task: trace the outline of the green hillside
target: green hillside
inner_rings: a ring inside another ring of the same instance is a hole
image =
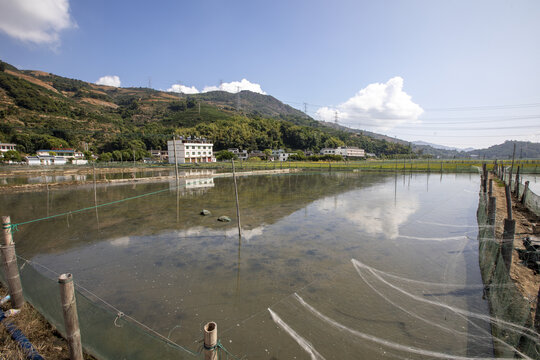
[[[360,133],[353,133],[327,127],[273,97],[246,91],[235,94],[220,91],[191,95],[181,95],[144,88],[118,88],[93,84],[40,71],[19,70],[6,63],[0,63],[0,141],[16,143],[21,152],[31,154],[42,148],[64,148],[71,147],[82,150],[87,146],[94,153],[112,153],[122,151],[124,159],[129,159],[135,150],[136,158],[144,156],[149,149],[163,149],[174,134],[181,135],[204,136],[214,141],[216,150],[237,147],[250,150],[271,148],[308,149],[317,151],[321,148],[345,145],[358,146],[379,155],[410,154],[410,148],[406,145],[373,138]]]

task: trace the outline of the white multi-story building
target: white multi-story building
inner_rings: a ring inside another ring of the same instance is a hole
[[[73,149],[41,149],[36,151],[37,156],[48,156],[52,153],[54,153],[54,156],[58,157],[62,157],[66,159],[84,159],[85,156],[84,153],[77,151]]]
[[[288,153],[284,151],[286,150],[280,149],[276,150],[272,150],[272,157],[274,160],[281,161],[287,161],[290,155],[292,155],[295,153]]]
[[[231,152],[237,156],[239,160],[247,160],[248,158],[248,151],[235,148],[231,148],[227,150],[230,152]]]
[[[212,143],[205,139],[192,139],[189,137],[186,139],[182,138],[176,140],[176,152],[175,150],[174,141],[170,140],[167,142],[168,146],[168,155],[169,163],[192,163],[211,162],[215,162],[216,160],[213,155],[213,143]],[[176,155],[178,158],[176,161]]]
[[[340,147],[336,148],[325,148],[321,149],[320,154],[325,155],[340,155],[346,158],[356,158],[365,157],[365,152],[364,150],[357,147]]]
[[[6,143],[0,143],[0,152],[6,152],[12,150],[16,150],[16,144]]]

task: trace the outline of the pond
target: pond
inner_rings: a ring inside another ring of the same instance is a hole
[[[470,174],[389,174],[350,172],[324,173],[238,177],[242,238],[238,237],[234,191],[232,178],[202,178],[182,181],[177,191],[176,183],[81,186],[29,193],[1,195],[0,211],[17,223],[149,193],[153,194],[69,215],[20,226],[15,236],[18,255],[44,266],[40,271],[53,280],[58,273],[71,272],[77,282],[104,300],[178,344],[194,349],[200,344],[202,324],[217,321],[220,341],[234,355],[252,359],[349,359],[493,357],[488,304],[482,298],[483,287],[479,269],[476,213],[478,204],[479,176]],[[233,222],[221,223],[216,220],[221,215],[229,216]],[[211,216],[200,216],[201,209],[211,210]]]

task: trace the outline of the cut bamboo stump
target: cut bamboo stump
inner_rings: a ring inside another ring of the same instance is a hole
[[[8,285],[9,294],[14,308],[19,310],[24,304],[24,299],[17,260],[15,249],[15,245],[13,241],[10,216],[4,216],[2,217],[4,240],[4,245],[0,247],[2,254],[5,274]]]
[[[506,201],[507,213],[507,218],[508,220],[512,220],[512,205],[511,194],[510,185],[506,185],[505,188]]]
[[[507,271],[509,272],[512,261],[513,245],[515,232],[515,226],[516,222],[512,219],[504,219],[504,225],[503,236],[501,246],[501,254],[505,263]]]
[[[217,341],[218,338],[217,333],[217,324],[214,322],[208,322],[204,327],[204,356],[205,360],[218,360]]]
[[[59,276],[58,281],[60,285],[60,293],[67,341],[71,360],[83,360],[83,355],[77,310],[73,279],[72,274],[68,273]]]

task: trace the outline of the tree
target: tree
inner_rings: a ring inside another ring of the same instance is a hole
[[[272,150],[270,149],[266,149],[263,151],[265,155],[267,160],[269,160],[272,155]]]
[[[4,153],[3,152],[2,161],[5,162],[21,162],[22,160],[20,153],[14,150],[10,150]]]
[[[231,159],[235,159],[239,158],[233,153],[227,150],[223,150],[216,153],[216,159],[220,161],[231,160]]]

